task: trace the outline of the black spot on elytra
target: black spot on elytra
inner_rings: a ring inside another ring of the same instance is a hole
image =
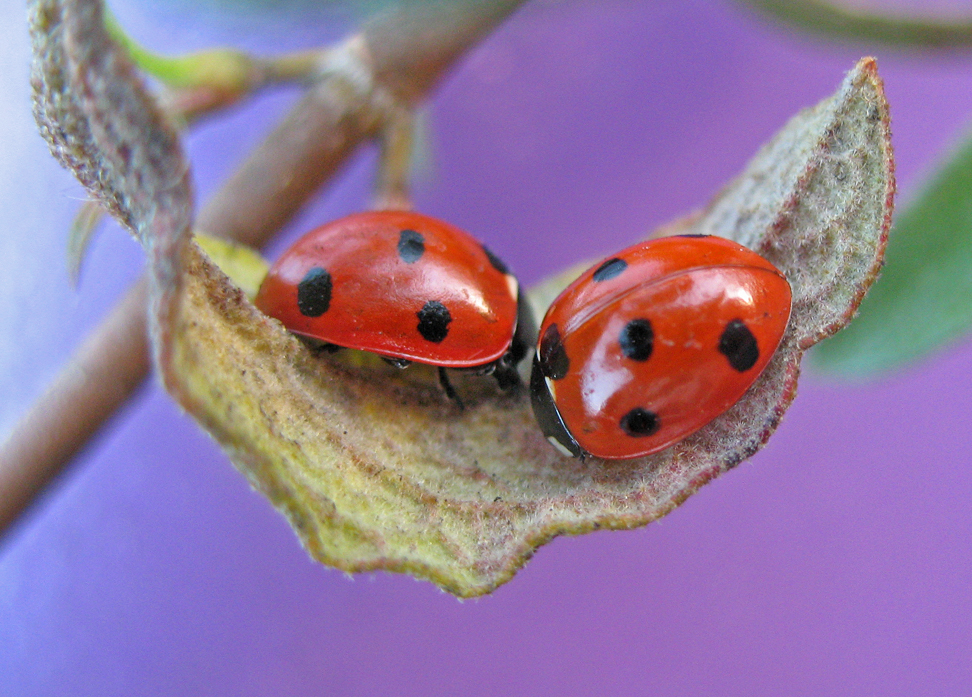
[[[554,323],[549,326],[544,333],[540,343],[538,356],[540,368],[544,376],[554,380],[559,380],[567,374],[570,362],[560,336],[558,326]]]
[[[594,272],[592,278],[596,282],[601,282],[612,279],[618,276],[627,268],[628,264],[623,259],[617,258],[612,258],[602,263]]]
[[[435,343],[440,343],[447,337],[449,329],[448,325],[452,320],[449,310],[442,303],[433,300],[427,302],[417,314],[419,320],[418,331],[425,340]]]
[[[620,421],[620,426],[627,435],[634,437],[646,437],[657,433],[660,427],[660,421],[658,417],[655,413],[640,407],[636,407],[623,416]]]
[[[407,229],[401,231],[398,246],[398,252],[401,259],[408,264],[412,264],[422,257],[425,251],[424,238],[421,234],[413,230]]]
[[[299,311],[306,317],[318,317],[325,313],[329,307],[332,291],[332,280],[330,274],[324,269],[320,267],[312,267],[298,285],[297,290],[297,302]]]
[[[733,368],[741,373],[753,368],[759,357],[759,351],[756,338],[742,320],[734,319],[727,324],[720,338],[719,345],[719,351],[726,357]]]
[[[509,274],[509,269],[502,260],[498,257],[487,247],[483,244],[482,248],[492,266],[502,274]]]
[[[654,334],[650,320],[639,318],[626,323],[619,336],[619,341],[622,352],[627,358],[637,361],[645,361],[652,355]]]

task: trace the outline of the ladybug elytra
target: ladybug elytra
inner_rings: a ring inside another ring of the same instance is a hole
[[[281,321],[289,331],[318,343],[373,352],[402,367],[415,362],[438,366],[443,386],[450,397],[456,398],[443,369],[453,368],[493,374],[504,390],[519,384],[516,365],[527,353],[535,326],[516,279],[499,259],[470,235],[443,221],[410,211],[377,211],[350,215],[315,229],[303,236],[275,262],[262,284],[254,302],[262,312]]]
[[[762,372],[782,339],[791,311],[791,289],[783,274],[764,258],[734,242],[713,236],[688,235],[656,239],[634,245],[588,269],[553,302],[541,325],[530,385],[533,409],[544,434],[559,451],[581,458],[629,459],[657,452],[691,435],[735,404]]]

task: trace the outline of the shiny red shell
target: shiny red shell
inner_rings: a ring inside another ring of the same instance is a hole
[[[727,239],[705,236],[680,236],[651,240],[631,247],[587,270],[552,303],[541,325],[530,390],[537,419],[551,442],[574,455],[614,459],[633,458],[657,452],[689,436],[735,404],[765,368],[784,335],[791,309],[791,288],[782,273],[761,256]]]
[[[281,321],[288,330],[303,336],[339,346],[368,351],[388,357],[452,368],[484,366],[501,358],[509,348],[517,325],[518,285],[499,260],[467,233],[441,220],[413,212],[383,211],[355,214],[324,225],[304,235],[275,262],[261,286],[254,303],[262,312]]]

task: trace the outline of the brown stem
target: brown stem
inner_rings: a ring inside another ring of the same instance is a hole
[[[349,106],[341,93],[342,86],[331,81],[324,81],[306,92],[287,116],[250,155],[200,212],[195,227],[200,231],[238,241],[257,248],[262,247],[300,208],[303,204],[325,181],[329,180],[356,147],[375,132],[377,121],[366,113]]]
[[[200,212],[196,228],[260,248],[341,165],[357,145],[375,134],[384,117],[376,100],[396,98],[412,102],[424,97],[451,64],[524,1],[520,0],[440,0],[415,11],[401,9],[376,18],[346,45],[371,71],[374,89],[367,104],[360,101],[361,94],[349,94],[347,82],[326,77],[313,85],[278,125]],[[143,383],[150,366],[145,317],[146,283],[143,277],[125,296],[78,350],[42,398],[31,409],[0,448],[0,533],[7,529],[51,481]]]
[[[322,52],[318,50],[305,50],[270,58],[255,58],[254,62],[265,84],[288,81],[301,81],[306,80],[315,67],[322,59]]]
[[[145,311],[147,284],[143,276],[128,292],[75,353],[54,382],[20,422],[0,451],[0,530],[5,529],[97,432],[106,420],[129,399],[142,383],[150,368],[148,340],[146,334]]]

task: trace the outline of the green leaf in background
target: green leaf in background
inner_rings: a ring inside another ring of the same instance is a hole
[[[421,7],[433,4],[444,4],[456,2],[459,0],[169,0],[172,5],[181,4],[189,11],[196,10],[201,6],[218,9],[228,13],[257,13],[265,15],[300,16],[321,18],[336,13],[340,17],[362,19],[383,11],[412,6]]]
[[[894,46],[925,48],[941,48],[972,45],[972,20],[961,16],[910,16],[897,13],[889,7],[887,12],[870,10],[842,0],[835,2],[828,0],[745,0],[749,5],[766,14],[795,27],[825,36],[856,40],[875,41]]]
[[[972,138],[971,134],[897,218],[889,239],[885,267],[881,276],[862,303],[859,317],[842,332],[818,345],[812,353],[813,365],[822,372],[841,378],[864,379],[902,368],[967,334],[972,326]]]
[[[139,45],[128,35],[110,12],[105,12],[105,25],[111,37],[121,45],[139,68],[172,87],[189,87],[204,86],[236,93],[241,93],[248,89],[253,73],[252,60],[243,52],[228,48],[217,48],[180,56],[168,56],[151,51]]]

